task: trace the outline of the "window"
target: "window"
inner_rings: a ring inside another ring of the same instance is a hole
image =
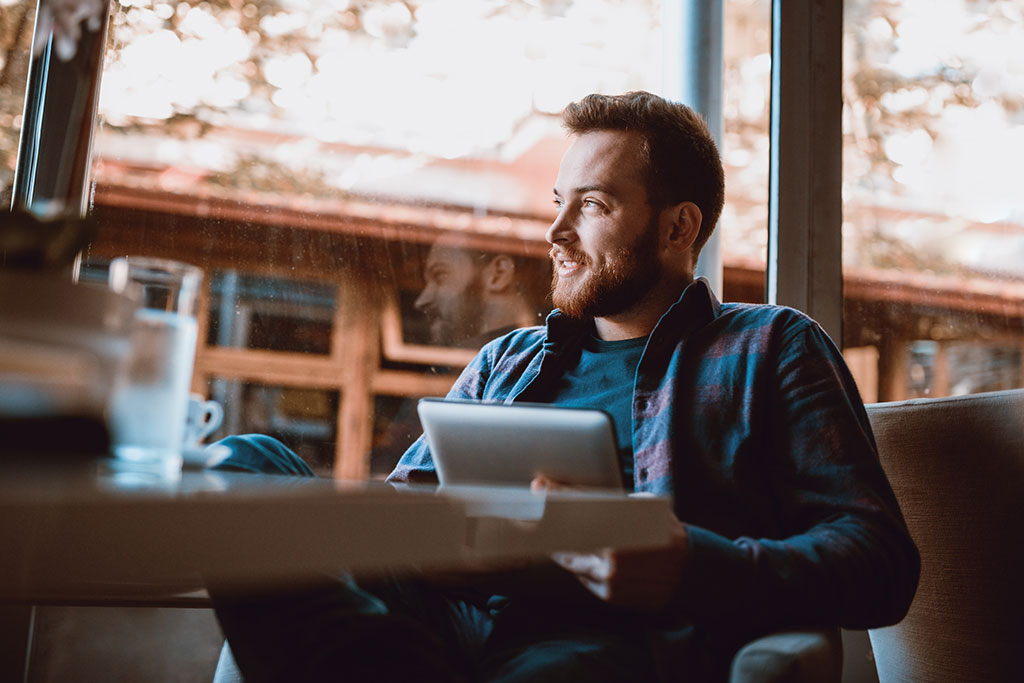
[[[336,452],[339,392],[298,386],[269,385],[214,377],[210,382],[208,395],[230,409],[225,412],[225,421],[213,438],[221,438],[228,435],[256,433],[272,436],[287,444],[320,476],[332,476]]]
[[[843,226],[846,348],[874,350],[878,357],[877,377],[859,383],[867,398],[880,400],[960,394],[1024,386],[1024,203],[1018,188],[1024,154],[1024,62],[1007,57],[1019,54],[1024,35],[1020,2],[1003,1],[849,0],[845,5],[845,26]]]
[[[209,286],[210,294],[207,345],[216,346],[298,352],[325,355],[330,355],[334,313],[336,306],[336,287],[322,283],[226,270],[216,270],[211,275]]]
[[[543,235],[551,218],[550,189],[566,140],[556,115],[567,102],[591,91],[658,90],[661,71],[660,5],[657,1],[537,2],[526,0],[483,2],[185,2],[119,0],[114,9],[101,89],[93,167],[95,212],[104,226],[89,255],[98,260],[124,253],[144,253],[195,262],[207,273],[194,387],[226,403],[225,432],[262,430],[314,450],[319,467],[347,477],[381,476],[414,435],[401,422],[419,395],[443,395],[476,348],[508,327],[542,323],[550,278]],[[499,260],[516,274],[499,306],[480,293],[480,270]]]
[[[549,191],[567,141],[557,117],[564,104],[589,92],[662,91],[664,59],[684,48],[664,41],[662,5],[656,0],[525,0],[396,2],[389,0],[289,2],[118,0],[112,8],[93,150],[92,210],[103,228],[86,255],[85,273],[97,272],[109,259],[128,253],[191,261],[205,270],[194,388],[227,404],[223,432],[267,431],[308,452],[321,470],[345,477],[382,476],[418,430],[405,417],[419,396],[443,395],[478,345],[508,327],[540,323],[548,310],[549,265],[543,236],[552,216]],[[766,198],[770,3],[766,0],[732,0],[725,4],[723,150],[729,181],[728,205],[720,229],[724,235],[725,299],[763,300]],[[497,319],[478,288],[479,269],[499,261],[516,273]]]

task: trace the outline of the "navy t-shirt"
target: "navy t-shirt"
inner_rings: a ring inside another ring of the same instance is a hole
[[[613,419],[624,485],[627,490],[633,489],[632,402],[635,374],[647,337],[616,341],[603,341],[592,334],[584,343],[577,359],[568,359],[567,366],[555,386],[550,403],[566,407],[589,408],[601,409],[609,413]]]

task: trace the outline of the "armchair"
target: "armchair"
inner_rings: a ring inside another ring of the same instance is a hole
[[[922,557],[922,571],[916,596],[907,617],[898,625],[869,632],[881,683],[923,683],[959,681],[1006,681],[1019,679],[1020,611],[1024,598],[1020,573],[1022,551],[1020,526],[1024,510],[1024,389],[965,396],[870,405],[868,410],[883,463]]]

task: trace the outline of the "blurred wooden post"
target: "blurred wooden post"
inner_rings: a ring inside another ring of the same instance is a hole
[[[368,456],[372,438],[373,397],[371,391],[372,374],[379,365],[379,308],[374,306],[367,282],[352,273],[347,273],[338,289],[338,300],[332,340],[332,356],[342,363],[342,383],[338,409],[336,454],[333,472],[336,478],[366,480],[370,471]]]

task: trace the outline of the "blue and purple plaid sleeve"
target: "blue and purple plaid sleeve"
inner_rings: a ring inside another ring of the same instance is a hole
[[[743,348],[760,350],[764,357],[752,363],[729,354],[718,355],[723,362],[743,365],[745,370],[719,368],[719,374],[750,380],[751,390],[737,393],[743,398],[736,412],[761,446],[744,450],[741,445],[720,463],[720,473],[733,473],[732,489],[748,496],[747,508],[773,519],[736,528],[728,523],[689,526],[691,552],[676,607],[687,614],[723,624],[743,623],[753,632],[797,626],[834,625],[860,629],[895,623],[906,613],[915,592],[920,560],[880,464],[868,419],[853,380],[838,350],[817,324],[794,311],[775,309],[773,324],[757,326],[756,341],[747,340]],[[755,473],[763,480],[758,483],[744,481]]]

